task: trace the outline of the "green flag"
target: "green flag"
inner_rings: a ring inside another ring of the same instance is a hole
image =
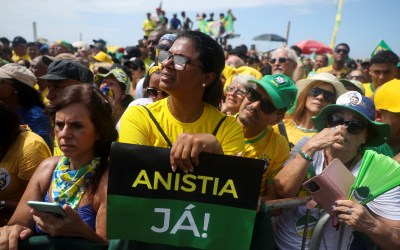
[[[200,164],[190,173],[186,174],[180,170],[172,172],[169,159],[170,149],[119,143],[113,143],[111,150],[107,205],[107,239],[123,239],[181,247],[191,247],[201,249],[249,249],[252,235],[264,165],[264,161],[239,157],[201,153],[199,157]]]
[[[371,54],[371,57],[375,55],[379,52],[382,51],[386,51],[391,50],[391,49],[384,40],[381,40]]]

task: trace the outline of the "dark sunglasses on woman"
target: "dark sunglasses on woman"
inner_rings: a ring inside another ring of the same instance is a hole
[[[316,97],[322,94],[325,101],[328,102],[332,103],[335,99],[335,94],[329,91],[325,90],[321,88],[316,87],[314,88],[313,88],[309,91],[308,96],[315,97]]]
[[[264,99],[261,98],[261,95],[254,89],[250,88],[247,90],[246,97],[250,102],[262,101],[260,107],[262,112],[266,114],[271,114],[276,110],[277,110],[271,101]],[[281,109],[277,111],[280,113],[285,113],[286,111],[285,109]]]
[[[161,90],[156,89],[154,88],[150,88],[150,87],[146,89],[146,91],[149,97],[154,97],[154,98],[158,97],[159,93],[160,94],[164,97],[167,97],[168,95],[167,93]]]
[[[327,127],[335,127],[339,125],[344,125],[347,127],[347,131],[352,134],[360,134],[364,129],[368,127],[368,124],[365,123],[359,120],[345,120],[344,115],[341,113],[334,113],[327,116]]]

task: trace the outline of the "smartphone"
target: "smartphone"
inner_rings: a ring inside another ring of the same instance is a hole
[[[50,213],[57,217],[62,218],[68,217],[66,213],[60,204],[56,203],[47,202],[33,201],[28,201],[27,204],[29,206],[32,208],[36,209],[37,211],[42,212]]]
[[[338,200],[347,199],[351,188],[355,180],[355,178],[352,174],[347,168],[340,160],[335,158],[322,172],[320,175],[315,176],[311,178],[302,185],[309,190],[311,196],[327,213],[331,214],[331,208],[335,201]]]

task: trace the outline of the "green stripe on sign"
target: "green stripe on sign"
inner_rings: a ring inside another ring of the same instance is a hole
[[[113,195],[108,195],[107,214],[107,239],[125,239],[179,246],[193,247],[201,249],[249,249],[256,212],[252,210],[196,202],[160,199],[151,199]]]

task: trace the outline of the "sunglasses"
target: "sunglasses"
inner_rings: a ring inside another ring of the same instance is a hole
[[[195,63],[190,59],[182,55],[174,55],[168,51],[164,50],[160,50],[158,54],[158,59],[157,57],[158,62],[162,64],[164,63],[171,58],[172,58],[175,70],[182,71],[184,70],[186,65],[191,63],[200,67],[202,67],[201,66]]]
[[[334,127],[340,125],[344,125],[347,127],[347,131],[352,134],[360,134],[364,129],[368,127],[368,124],[358,120],[346,120],[344,119],[344,115],[340,113],[335,113],[327,116],[327,126],[330,127]]]
[[[349,79],[352,80],[356,80],[360,81],[364,78],[363,77],[362,75],[352,75],[354,76],[349,76]]]
[[[271,58],[270,61],[272,64],[275,64],[276,62],[277,61],[282,64],[289,60],[290,61],[294,61],[287,57],[280,57],[278,58]]]
[[[271,101],[264,99],[263,100],[261,96],[255,89],[249,88],[246,94],[246,98],[251,102],[253,103],[254,102],[261,101],[261,103],[260,108],[263,113],[268,114],[272,114],[273,112],[277,110]],[[281,109],[277,111],[279,114],[287,112],[286,111],[286,109]]]
[[[243,88],[239,88],[228,86],[226,88],[226,93],[230,93],[238,95],[240,95],[244,96],[247,92],[248,91],[241,89]]]
[[[156,98],[160,94],[164,97],[168,96],[168,94],[164,91],[153,88],[150,88],[150,87],[146,89],[146,91],[148,95],[148,96]]]
[[[314,88],[313,88],[309,91],[308,96],[315,97],[316,97],[322,94],[325,101],[328,102],[333,102],[335,98],[335,94],[329,91],[316,87]]]
[[[336,49],[335,52],[339,54],[340,53],[347,54],[350,52],[348,50],[344,49]]]

